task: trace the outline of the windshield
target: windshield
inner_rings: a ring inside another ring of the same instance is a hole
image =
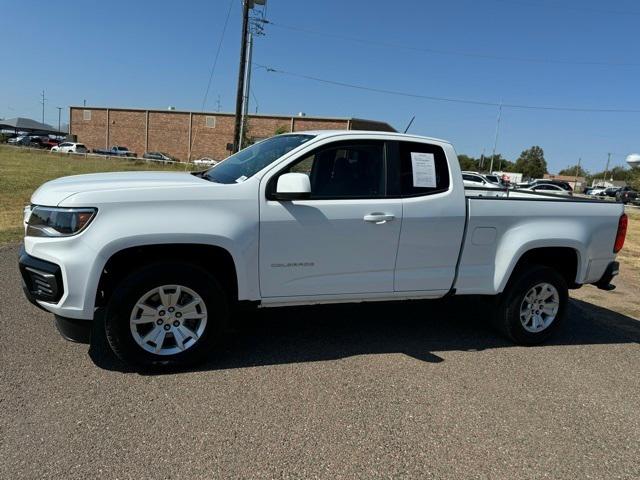
[[[304,135],[292,134],[290,135],[279,135],[260,142],[246,148],[229,157],[204,174],[204,178],[217,183],[238,183],[242,182],[287,153],[313,138],[315,136],[309,135]]]

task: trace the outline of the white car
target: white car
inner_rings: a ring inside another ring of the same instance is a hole
[[[469,172],[462,172],[463,182],[465,187],[476,196],[489,196],[500,197],[506,195],[505,188],[492,182],[481,174]]]
[[[64,142],[60,144],[51,148],[51,152],[68,153],[88,153],[88,149],[85,145],[81,143],[68,142]]]
[[[598,187],[594,188],[589,191],[589,195],[594,196],[599,196],[603,195],[607,187]]]
[[[54,314],[61,333],[68,338],[85,339],[98,315],[112,351],[132,365],[162,367],[197,362],[222,343],[224,331],[241,305],[261,308],[328,303],[403,300],[479,295],[491,300],[485,308],[469,313],[476,318],[491,316],[497,328],[514,342],[529,345],[541,343],[560,327],[568,302],[568,289],[591,283],[608,291],[619,266],[615,256],[624,243],[627,221],[623,204],[571,197],[543,197],[520,191],[517,198],[472,196],[465,188],[454,147],[446,141],[397,133],[354,131],[313,131],[279,135],[251,145],[205,172],[115,172],[65,177],[45,183],[33,195],[25,213],[25,238],[19,261],[26,296],[34,304]]]
[[[566,190],[556,185],[551,184],[547,184],[541,183],[542,184],[535,185],[531,187],[527,188],[520,189],[519,191],[529,191],[548,194],[568,196],[572,196],[572,192]]]
[[[191,162],[197,165],[203,166],[207,166],[211,167],[217,165],[219,162],[208,157],[202,157],[202,158],[194,160]]]

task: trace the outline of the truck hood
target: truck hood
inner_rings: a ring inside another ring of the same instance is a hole
[[[53,206],[59,205],[66,198],[74,194],[88,192],[138,189],[161,188],[194,185],[201,185],[206,181],[189,173],[161,172],[120,172],[89,174],[63,177],[46,183],[39,187],[33,194],[31,198],[31,204]]]

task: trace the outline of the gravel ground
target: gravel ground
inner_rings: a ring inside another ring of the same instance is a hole
[[[224,348],[199,370],[154,376],[129,371],[109,354],[100,335],[91,346],[68,343],[56,333],[51,316],[29,305],[22,295],[16,265],[17,247],[3,247],[0,256],[0,478],[190,478],[640,478],[640,321],[584,300],[572,300],[566,326],[547,346],[527,348],[513,347],[484,326],[481,308],[472,303],[410,303],[381,305],[299,308],[247,314]]]

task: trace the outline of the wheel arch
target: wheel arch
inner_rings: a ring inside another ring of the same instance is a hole
[[[118,282],[136,268],[149,264],[168,260],[173,261],[181,261],[199,266],[214,274],[228,295],[231,301],[237,301],[239,289],[237,265],[231,252],[222,246],[198,243],[163,243],[161,244],[145,244],[127,247],[116,251],[109,256],[101,270],[95,297],[95,307],[105,306]]]
[[[580,273],[581,257],[579,249],[573,246],[555,246],[545,245],[543,246],[530,246],[522,248],[501,280],[498,290],[498,292],[503,292],[512,277],[524,268],[531,265],[544,265],[557,271],[565,280],[569,288],[579,288],[578,278]]]

